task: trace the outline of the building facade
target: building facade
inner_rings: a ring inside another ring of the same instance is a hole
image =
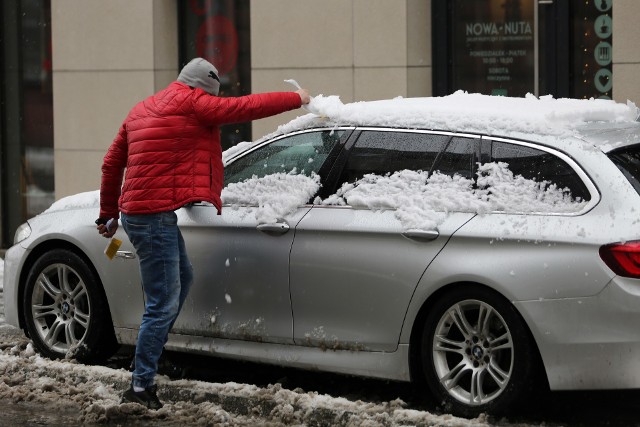
[[[640,51],[635,44],[640,32],[635,20],[640,14],[640,2],[631,0],[298,0],[35,0],[3,0],[0,12],[0,62],[0,163],[1,247],[10,246],[16,226],[62,197],[99,188],[101,161],[128,110],[137,102],[174,81],[182,65],[195,56],[205,56],[219,67],[223,96],[293,89],[283,80],[295,79],[314,94],[337,95],[345,102],[385,98],[445,95],[459,89],[496,95],[521,96],[527,93],[582,98],[591,97],[640,102],[640,87],[634,80],[640,69]],[[227,146],[268,133],[301,112],[291,112],[280,116],[223,128],[223,145]]]

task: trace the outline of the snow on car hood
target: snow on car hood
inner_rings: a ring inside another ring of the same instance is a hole
[[[76,209],[99,207],[99,202],[100,194],[99,190],[93,190],[95,191],[84,192],[64,197],[54,202],[50,207],[45,210],[42,214],[60,211]]]

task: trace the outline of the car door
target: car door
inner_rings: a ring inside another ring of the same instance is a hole
[[[194,284],[173,329],[177,333],[266,342],[292,343],[292,318],[289,291],[289,255],[296,225],[311,208],[309,201],[317,189],[307,188],[308,193],[301,198],[297,187],[312,184],[319,186],[321,182],[311,178],[330,166],[334,150],[339,152],[341,139],[346,133],[345,129],[318,131],[308,131],[276,139],[233,158],[225,168],[225,187],[222,193],[223,204],[222,215],[217,215],[216,207],[198,204],[180,209],[178,213],[180,225],[194,270]],[[286,213],[281,207],[289,203]]]
[[[595,223],[593,217],[584,214],[599,203],[598,191],[584,171],[567,155],[551,148],[525,142],[492,137],[485,137],[482,144],[490,149],[492,169],[486,169],[486,184],[490,192],[491,210],[467,223],[451,240],[437,264],[456,265],[454,280],[464,280],[474,275],[478,281],[491,284],[497,290],[511,300],[527,300],[534,301],[592,295],[600,291],[611,278],[601,267],[599,248],[603,243],[597,234],[591,236],[591,230],[604,225]],[[446,267],[440,270],[451,276],[451,269]],[[477,255],[471,259],[465,256],[468,251]]]
[[[353,203],[315,205],[298,224],[291,254],[291,296],[294,319],[294,339],[296,344],[335,349],[394,351],[397,347],[405,314],[415,288],[428,265],[443,247],[454,232],[475,215],[469,212],[437,212],[437,224],[432,227],[417,227],[413,224],[407,224],[403,214],[411,218],[410,212],[386,203],[392,196],[383,194],[369,196],[370,200],[382,199],[379,207],[362,205],[355,196]],[[337,163],[339,170],[336,187],[348,188],[358,181],[372,179],[372,175],[391,178],[404,174],[437,172],[467,178],[472,176],[479,150],[479,137],[430,132],[364,129],[354,145],[345,150],[344,160]],[[402,200],[403,194],[395,194],[396,201]],[[388,191],[395,191],[393,181]]]

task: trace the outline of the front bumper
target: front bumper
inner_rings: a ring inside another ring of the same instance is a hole
[[[15,245],[6,251],[4,261],[3,287],[3,291],[5,315],[5,319],[8,324],[17,327],[21,327],[19,316],[19,309],[21,302],[19,299],[19,285],[20,273],[28,251],[20,245]]]
[[[640,388],[640,280],[623,278],[616,276],[601,293],[592,297],[518,302],[514,304],[521,313],[528,324],[538,345],[544,363],[551,390],[604,389],[619,389]]]

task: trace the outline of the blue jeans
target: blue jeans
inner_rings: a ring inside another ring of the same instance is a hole
[[[154,384],[154,379],[157,372],[158,362],[168,338],[169,333],[183,305],[193,280],[193,270],[187,255],[184,240],[178,227],[176,212],[170,211],[155,214],[141,215],[122,215],[121,221],[125,231],[135,249],[139,260],[142,283],[145,296],[145,310],[139,330],[135,354],[135,367],[132,381],[134,386],[146,388]]]

